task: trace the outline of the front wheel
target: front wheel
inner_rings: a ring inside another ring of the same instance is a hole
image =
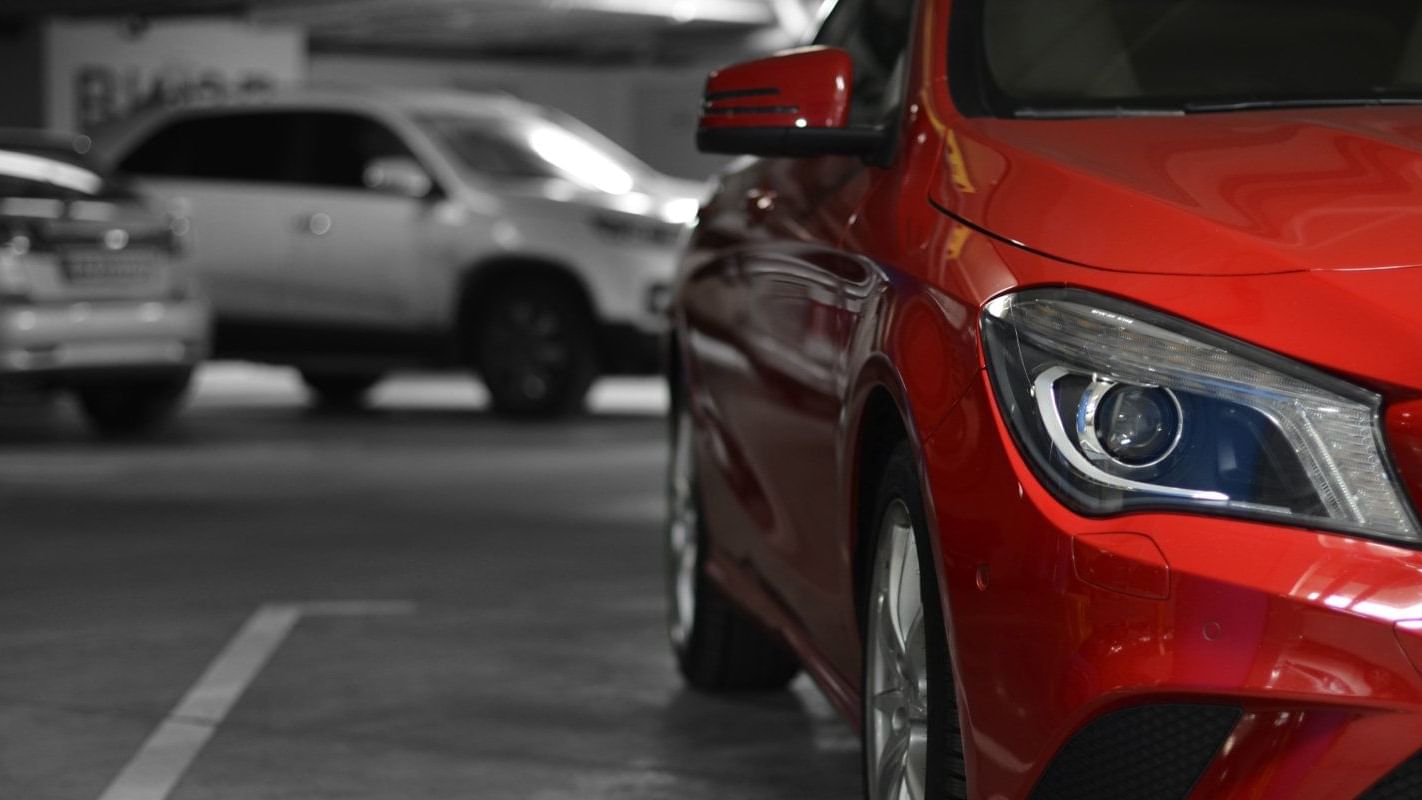
[[[80,406],[92,428],[101,435],[113,437],[131,437],[156,433],[177,411],[191,380],[191,370],[184,370],[178,373],[161,377],[139,378],[81,387],[76,391]]]
[[[673,414],[672,455],[668,481],[669,512],[665,532],[665,572],[668,601],[668,632],[680,671],[691,686],[709,692],[782,690],[799,672],[797,659],[776,639],[727,599],[705,570],[706,546],[705,526],[701,515],[692,444],[692,420],[690,412],[682,406]]]
[[[551,417],[571,413],[581,408],[598,369],[594,322],[581,301],[563,286],[552,281],[526,280],[500,288],[482,305],[476,321],[475,365],[489,391],[494,412],[512,417]]]
[[[863,695],[863,738],[865,793],[868,800],[922,800],[926,798],[966,799],[967,793],[965,758],[956,690],[929,542],[917,472],[907,444],[900,444],[890,458],[875,498],[873,555],[865,617]]]

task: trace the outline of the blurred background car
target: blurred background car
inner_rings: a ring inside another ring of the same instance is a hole
[[[397,367],[471,366],[484,380],[497,413],[546,417],[579,409],[596,375],[655,373],[667,295],[681,234],[695,216],[702,184],[662,175],[571,116],[507,97],[453,92],[386,92],[375,90],[307,90],[207,106],[170,109],[140,117],[101,144],[108,160],[147,189],[192,213],[194,262],[215,307],[217,356],[293,365],[323,403],[353,406],[383,375]]]
[[[200,173],[142,174],[130,182],[190,222],[184,249],[202,297],[242,299],[241,314],[223,314],[221,354],[196,368],[180,416],[157,438],[117,442],[92,436],[76,402],[21,403],[0,393],[0,731],[0,800],[163,797],[528,800],[532,798],[857,799],[858,739],[806,677],[786,693],[728,700],[691,691],[666,665],[660,571],[669,388],[663,375],[612,375],[650,365],[663,297],[658,285],[704,180],[732,159],[695,149],[702,90],[708,70],[796,45],[821,0],[2,0],[0,17],[0,125],[87,134],[106,169],[163,136],[159,126],[188,124],[195,144],[164,153]],[[577,355],[574,389],[588,378],[589,351],[598,374],[580,414],[534,423],[492,413],[489,360],[511,356],[501,386],[553,411],[577,407],[578,391],[553,394],[546,375],[515,369],[533,356],[559,363],[567,346]],[[325,413],[321,400],[361,403],[361,413]],[[290,153],[265,138],[288,124]],[[478,323],[510,334],[477,337]]]
[[[208,352],[209,315],[182,263],[181,238],[187,220],[168,216],[87,160],[88,139],[20,130],[0,130],[0,387],[74,391],[87,420],[105,435],[152,432],[178,409],[195,364]]]

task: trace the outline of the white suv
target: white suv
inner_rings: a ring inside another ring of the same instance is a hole
[[[389,369],[462,364],[481,374],[497,412],[528,417],[575,411],[598,373],[650,373],[656,371],[668,289],[682,233],[696,214],[702,185],[661,175],[585,125],[551,110],[501,96],[363,91],[311,91],[219,105],[171,109],[144,116],[99,144],[113,165],[191,218],[190,255],[216,312],[216,356],[295,365],[321,401],[354,404]]]

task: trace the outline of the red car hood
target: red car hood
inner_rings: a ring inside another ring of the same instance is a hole
[[[1208,114],[1191,116],[1061,120],[970,120],[951,134],[934,191],[936,202],[987,231],[1057,258],[1103,269],[1167,274],[1232,275],[1314,270],[1373,269],[1422,264],[1422,112],[1415,108],[1352,108]]]

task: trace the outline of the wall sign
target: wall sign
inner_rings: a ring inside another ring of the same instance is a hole
[[[297,28],[258,26],[230,19],[156,20],[144,25],[117,20],[57,20],[48,22],[45,33],[46,124],[53,128],[87,132],[155,106],[220,98],[244,92],[259,92],[306,78],[306,47],[304,34]]]

